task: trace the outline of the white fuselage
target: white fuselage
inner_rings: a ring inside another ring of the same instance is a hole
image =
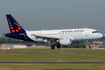
[[[100,32],[99,34],[98,31],[94,29],[86,28],[82,28],[78,29],[66,29],[52,30],[48,30],[34,31],[28,31],[26,30],[27,35],[31,40],[36,41],[44,41],[49,39],[49,38],[53,39],[57,39],[66,38],[71,40],[72,41],[88,40],[93,39],[97,39],[102,37],[103,36]]]

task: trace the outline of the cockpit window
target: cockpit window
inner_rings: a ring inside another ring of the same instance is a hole
[[[94,31],[91,33],[98,33],[98,31]]]

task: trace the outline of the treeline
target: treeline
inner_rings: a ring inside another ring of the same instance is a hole
[[[14,39],[9,38],[0,38],[0,43],[21,43],[23,41]]]
[[[77,44],[65,46],[61,46],[64,48],[86,48],[86,47],[85,43],[81,43]]]
[[[3,40],[1,42],[0,40],[1,45],[3,43],[21,43],[21,41],[11,41]]]

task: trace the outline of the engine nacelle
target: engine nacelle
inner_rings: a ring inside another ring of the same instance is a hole
[[[70,45],[71,43],[70,39],[60,39],[59,42],[61,45]]]

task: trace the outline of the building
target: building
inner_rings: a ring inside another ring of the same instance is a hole
[[[0,47],[3,49],[18,49],[27,48],[27,46],[25,45],[21,45],[9,44],[4,44]]]
[[[103,41],[93,41],[93,44],[97,44],[102,45],[103,43]]]
[[[2,45],[4,44],[0,44],[0,48]]]

